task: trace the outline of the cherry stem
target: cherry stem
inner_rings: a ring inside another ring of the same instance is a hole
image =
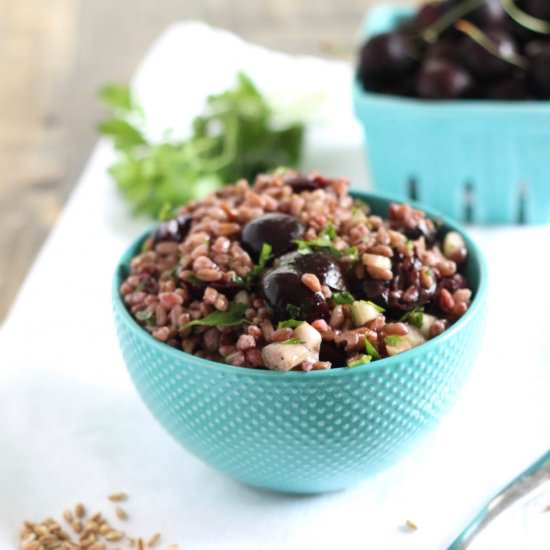
[[[523,69],[527,69],[527,60],[523,57],[513,52],[506,54],[500,51],[498,47],[480,28],[468,21],[461,19],[454,24],[455,28],[468,36],[488,52],[492,55],[504,61]]]
[[[456,22],[456,21],[483,4],[485,0],[466,0],[445,13],[434,23],[426,28],[421,35],[425,41],[431,43],[435,42],[441,33]]]
[[[529,14],[520,9],[515,3],[514,0],[499,0],[503,8],[511,18],[515,20],[519,25],[532,31],[542,34],[550,34],[550,21],[540,19]]]

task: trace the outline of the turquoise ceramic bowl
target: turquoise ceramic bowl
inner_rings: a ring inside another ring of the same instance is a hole
[[[456,220],[487,224],[504,223],[550,223],[550,101],[507,102],[462,100],[458,101],[431,101],[405,98],[366,92],[356,78],[353,85],[354,110],[364,130],[366,155],[375,190],[406,199],[414,198]],[[370,11],[362,30],[362,38],[394,28],[398,22],[412,13],[412,9],[381,6]]]
[[[140,327],[127,312],[119,293],[120,284],[128,270],[130,259],[140,248],[144,235],[126,251],[117,268],[113,283],[114,312],[121,349],[133,382],[148,407],[161,424],[187,449],[208,464],[235,479],[254,486],[283,492],[312,493],[345,488],[375,474],[400,459],[431,430],[455,399],[473,363],[480,340],[486,299],[487,273],[480,251],[468,237],[464,236],[470,251],[466,274],[474,291],[473,303],[468,312],[446,332],[416,349],[363,366],[322,371],[285,373],[241,368],[205,360],[175,349],[156,340]],[[356,193],[378,214],[386,215],[389,199]],[[450,222],[445,227],[463,232]]]

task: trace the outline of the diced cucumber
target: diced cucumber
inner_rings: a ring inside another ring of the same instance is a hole
[[[352,318],[353,322],[356,327],[360,327],[371,321],[375,319],[380,315],[380,311],[376,307],[375,305],[370,303],[366,301],[356,301],[351,304],[351,310]]]

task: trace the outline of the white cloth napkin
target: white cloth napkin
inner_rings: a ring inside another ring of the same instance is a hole
[[[148,536],[159,530],[165,543],[179,543],[182,549],[202,550],[211,548],[366,549],[444,549],[486,498],[550,446],[550,345],[548,263],[550,227],[474,231],[486,253],[491,271],[489,317],[482,353],[458,404],[429,439],[400,464],[348,491],[312,497],[295,497],[255,491],[230,480],[198,461],[168,436],[146,410],[130,382],[117,347],[110,311],[110,283],[117,258],[147,222],[131,218],[105,171],[114,154],[105,143],[99,143],[60,220],[37,259],[0,334],[0,550],[15,548],[18,528],[24,519],[38,520],[50,515],[58,517],[66,506],[81,501],[112,516],[112,507],[105,496],[121,489],[131,494],[127,507],[131,521],[124,528],[131,534]],[[238,68],[247,71],[265,92],[279,99],[325,95],[321,112],[310,125],[305,166],[349,177],[357,188],[365,185],[360,132],[352,117],[349,87],[353,72],[348,65],[311,58],[295,58],[250,45],[227,33],[191,23],[172,26],[151,49],[134,82],[151,123],[151,134],[170,126],[183,133],[207,94],[230,85]],[[485,540],[481,548],[543,548],[550,538],[550,516],[542,514],[543,496]],[[418,531],[411,533],[401,529],[407,518],[418,524]]]

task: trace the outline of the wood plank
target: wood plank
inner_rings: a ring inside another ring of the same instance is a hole
[[[244,38],[266,46],[286,51],[316,54],[323,53],[323,44],[330,43],[335,51],[351,53],[356,29],[367,6],[373,4],[374,0],[321,0],[297,2],[293,0],[268,0],[260,2],[245,0],[116,0],[52,0],[44,2],[33,0],[3,0],[0,21],[0,65],[4,69],[0,95],[0,322],[44,238],[53,225],[96,139],[94,127],[102,112],[95,99],[95,90],[106,80],[128,80],[150,42],[169,24],[178,19],[199,19],[241,34]]]

